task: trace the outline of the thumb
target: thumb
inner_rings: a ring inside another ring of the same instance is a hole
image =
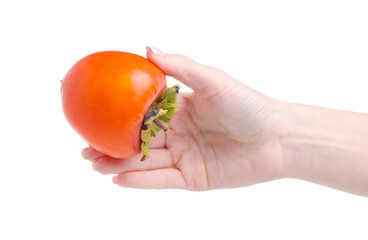
[[[220,70],[218,69],[200,64],[190,59],[183,55],[171,54],[165,54],[160,50],[152,46],[147,48],[147,58],[153,63],[157,66],[167,75],[173,77],[192,89],[196,92],[201,94],[204,97],[209,97],[217,94],[222,91],[226,81],[227,82],[232,81],[232,78]]]

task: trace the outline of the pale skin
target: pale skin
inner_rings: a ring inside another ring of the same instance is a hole
[[[194,93],[183,93],[178,96],[178,112],[169,125],[169,131],[165,132],[161,131],[151,142],[150,158],[140,163],[141,154],[131,159],[114,159],[96,151],[90,147],[83,150],[83,157],[92,161],[94,169],[103,174],[114,174],[113,182],[122,187],[153,189],[171,188],[193,190],[204,190],[241,187],[283,178],[294,178],[312,182],[362,196],[368,196],[368,115],[362,114],[278,101],[262,94],[246,86],[218,69],[199,64],[182,55],[165,54],[156,48],[147,48],[147,58],[156,65],[167,75],[175,78],[192,89]]]

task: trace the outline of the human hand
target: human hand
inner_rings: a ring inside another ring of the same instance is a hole
[[[151,141],[150,157],[146,161],[140,162],[141,155],[128,159],[115,159],[98,152],[90,147],[83,150],[83,156],[93,162],[93,168],[103,174],[117,174],[112,180],[117,184],[124,187],[161,189],[166,188],[175,188],[191,190],[204,190],[224,188],[240,187],[277,179],[282,177],[282,160],[280,146],[278,139],[278,126],[280,122],[278,111],[278,102],[244,85],[218,69],[202,65],[193,61],[182,55],[167,55],[155,48],[147,48],[147,58],[156,65],[167,75],[175,78],[192,89],[194,93],[183,93],[178,95],[178,112],[170,124],[170,130],[166,132],[160,131]]]

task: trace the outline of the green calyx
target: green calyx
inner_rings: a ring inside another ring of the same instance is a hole
[[[149,157],[149,151],[150,141],[152,136],[156,136],[157,132],[161,130],[168,131],[168,125],[171,120],[177,112],[177,105],[176,98],[180,88],[178,84],[172,87],[165,89],[163,93],[157,98],[148,111],[144,119],[141,131],[141,138],[142,142],[141,147],[143,154],[141,161],[143,161]]]

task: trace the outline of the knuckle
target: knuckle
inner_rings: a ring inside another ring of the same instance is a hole
[[[192,61],[190,58],[183,54],[173,54],[172,56],[178,61],[183,63],[187,62]]]
[[[213,74],[223,77],[227,75],[224,71],[216,67],[211,66],[207,67],[209,68],[209,70],[213,72]]]

